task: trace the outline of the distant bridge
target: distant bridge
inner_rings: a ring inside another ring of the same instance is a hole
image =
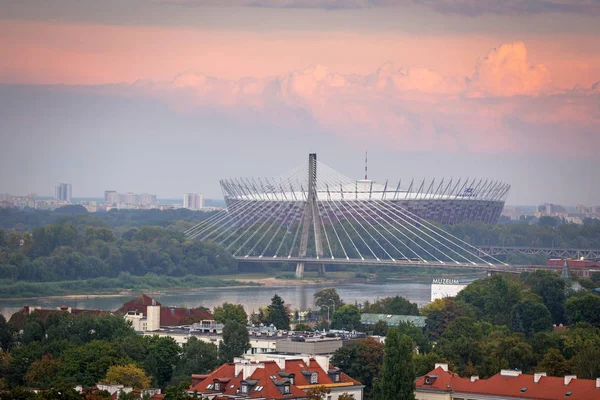
[[[329,258],[301,257],[259,257],[255,256],[241,257],[238,256],[234,257],[238,262],[251,263],[303,263],[306,267],[312,266],[318,269],[325,265],[376,266],[391,266],[448,269],[465,269],[486,272],[490,275],[497,273],[508,273],[519,274],[526,271],[543,270],[547,270],[554,271],[559,270],[563,267],[540,265],[514,266],[506,264],[445,262],[400,260],[378,259],[353,259],[337,258],[333,259]]]
[[[567,249],[563,248],[535,247],[505,246],[489,245],[487,246],[475,246],[479,251],[479,256],[498,256],[510,254],[526,254],[530,255],[539,254],[543,254],[549,258],[558,258],[571,259],[576,258],[591,259],[595,260],[600,258],[600,250],[586,249],[575,249],[571,248]]]

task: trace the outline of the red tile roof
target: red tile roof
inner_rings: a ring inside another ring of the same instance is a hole
[[[124,302],[124,306],[132,306],[136,305],[138,306],[161,305],[161,303],[153,299],[145,294],[140,294],[140,295],[133,299],[125,303]]]
[[[472,382],[470,378],[463,378],[451,372],[447,372],[438,367],[425,376],[416,380],[416,391],[439,391],[452,392],[456,394],[473,394],[524,399],[547,400],[596,400],[600,399],[600,388],[596,388],[596,380],[573,379],[565,386],[565,377],[554,377],[542,376],[536,384],[534,380],[534,375],[520,374],[516,376],[510,376],[500,373],[486,379],[479,379]],[[424,384],[427,377],[433,382],[429,384]],[[433,375],[438,377],[431,379]]]
[[[202,309],[197,308],[187,309],[189,308],[167,307],[161,307],[160,314],[160,326],[171,326],[186,325],[205,320],[213,320],[214,318],[212,314]]]
[[[327,373],[312,358],[309,366],[301,359],[286,359],[283,371],[275,361],[269,360],[249,364],[257,367],[245,381],[257,381],[250,388],[249,392],[244,398],[293,399],[306,397],[306,393],[301,389],[313,386],[325,385],[348,386],[362,385],[359,382],[340,372],[340,382],[333,382]],[[234,363],[229,363],[221,366],[211,373],[202,381],[190,387],[190,392],[196,391],[202,394],[221,394],[214,399],[227,399],[233,396],[245,396],[241,392],[241,385],[244,380],[241,370],[236,377]],[[294,373],[294,384],[290,384],[290,393],[285,395],[280,392],[277,386],[289,382],[288,378],[281,376],[279,372]],[[310,379],[303,375],[302,371],[314,372],[318,373],[318,383],[310,385]],[[212,385],[216,382],[223,382],[220,391],[216,391]],[[259,391],[255,389],[263,387]]]

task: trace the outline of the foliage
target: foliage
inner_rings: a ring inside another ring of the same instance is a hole
[[[344,303],[337,292],[335,288],[326,288],[315,292],[314,297],[314,305],[320,309],[324,309],[326,305],[328,307],[334,307],[330,312],[334,312],[344,305]]]
[[[365,397],[370,399],[373,389],[373,384],[375,380],[379,375],[383,361],[384,351],[383,345],[370,338],[359,339],[351,343],[336,350],[331,360],[332,365],[336,366],[347,374],[365,385]]]
[[[178,363],[181,349],[174,339],[166,336],[160,338],[157,334],[152,336],[145,336],[144,340],[148,350],[148,355],[145,364],[148,370],[155,378],[157,384],[161,387],[165,387],[166,383],[170,381],[175,367]]]
[[[303,323],[299,323],[295,325],[294,330],[294,331],[305,332],[312,332],[313,330],[313,328]]]
[[[513,331],[523,333],[528,336],[532,336],[539,332],[548,331],[552,331],[552,316],[547,307],[543,304],[534,300],[528,299],[516,304],[513,308],[511,317],[512,321],[512,327]]]
[[[428,336],[433,339],[437,338],[445,331],[449,324],[453,322],[457,317],[466,315],[466,312],[458,304],[454,299],[446,298],[437,300],[424,308],[421,313],[427,317],[426,322],[425,331]]]
[[[338,398],[338,400],[353,400],[355,399],[354,395],[346,393],[342,393]]]
[[[478,280],[470,284],[457,295],[456,300],[473,306],[479,319],[497,325],[509,325],[511,322],[511,312],[514,306],[521,300],[523,287],[519,281],[503,275],[495,275],[490,278]]]
[[[218,351],[220,362],[225,363],[232,362],[235,357],[242,356],[246,351],[250,349],[249,336],[247,328],[245,324],[241,324],[236,321],[229,321],[223,329],[223,340],[220,342]]]
[[[56,381],[56,377],[60,368],[60,361],[52,356],[53,355],[49,353],[43,355],[41,359],[35,361],[30,365],[24,378],[26,384],[30,386],[42,389],[49,389]]]
[[[4,351],[9,351],[12,347],[15,341],[15,337],[16,331],[13,326],[9,325],[5,319],[4,315],[0,314],[0,349]]]
[[[557,325],[566,322],[565,317],[565,282],[554,272],[538,270],[530,273],[524,273],[521,277],[524,283],[531,287],[532,292],[536,294],[542,298],[544,303],[552,315],[552,322]]]
[[[216,306],[213,312],[213,316],[216,322],[222,323],[224,324],[230,321],[236,321],[242,324],[246,324],[248,321],[248,317],[244,309],[243,305],[239,304],[231,304],[226,302],[221,306]]]
[[[546,372],[550,376],[554,376],[561,377],[570,374],[570,367],[568,362],[561,353],[558,349],[552,348],[546,353],[541,361],[536,368],[540,372]]]
[[[567,318],[571,324],[578,322],[587,322],[595,326],[600,327],[600,297],[589,293],[580,297],[572,297],[567,300],[566,309]]]
[[[363,313],[377,313],[381,314],[404,315],[419,315],[418,307],[416,303],[412,303],[400,296],[386,298],[365,306],[362,310]]]
[[[388,332],[389,328],[388,324],[385,321],[379,320],[372,327],[372,333],[373,335],[382,336],[386,336]]]
[[[71,348],[65,351],[61,358],[61,367],[58,374],[66,381],[74,384],[80,384],[84,386],[92,386],[105,377],[110,366],[115,365],[124,365],[132,363],[133,360],[119,352],[117,348],[107,341],[94,340],[82,346]]]
[[[191,336],[182,348],[182,352],[180,361],[176,367],[173,380],[178,381],[184,381],[190,378],[191,374],[202,374],[207,373],[219,366],[218,349],[216,345],[212,343],[208,343],[198,339],[197,337]]]
[[[144,389],[150,387],[151,379],[150,377],[146,375],[145,371],[134,364],[130,364],[126,365],[114,365],[109,367],[103,382],[110,384],[121,384],[127,387],[131,387],[135,389]]]
[[[267,324],[270,325],[272,324],[276,327],[281,330],[290,330],[290,318],[288,309],[285,306],[283,299],[276,294],[271,298],[271,303],[268,307],[267,318]]]
[[[332,319],[332,328],[337,329],[350,331],[358,329],[361,327],[361,314],[359,309],[357,306],[346,304],[341,307],[333,314]]]
[[[413,346],[412,341],[408,336],[400,334],[397,328],[394,327],[390,329],[386,338],[382,370],[380,379],[376,389],[377,395],[377,399],[386,400],[414,400],[415,396],[414,392],[416,379],[413,360]]]
[[[319,386],[311,387],[306,391],[307,396],[306,399],[309,400],[322,400],[326,395],[331,393],[330,389],[322,385]]]

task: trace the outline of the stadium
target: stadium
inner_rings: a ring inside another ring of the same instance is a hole
[[[227,208],[185,232],[187,238],[216,243],[231,251],[235,257],[246,259],[323,259],[340,260],[408,262],[426,263],[430,260],[439,263],[452,262],[463,265],[485,262],[476,248],[444,231],[441,225],[477,221],[496,224],[502,211],[510,186],[502,182],[480,179],[399,180],[395,185],[368,180],[365,166],[365,179],[354,180],[317,161],[317,154],[309,154],[309,163],[295,168],[277,178],[228,178],[220,181]]]
[[[393,183],[389,182],[379,183],[368,179],[352,180],[320,162],[316,162],[316,199],[320,213],[335,209],[348,213],[357,212],[373,214],[373,207],[367,207],[365,202],[378,202],[379,209],[393,209],[399,207],[413,213],[420,218],[440,224],[452,224],[478,221],[488,224],[497,224],[511,185],[499,181],[470,178],[432,179],[428,180],[400,179]],[[271,210],[266,213],[276,218],[291,209],[296,209],[293,214],[298,218],[308,197],[308,172],[306,167],[299,167],[275,179],[236,178],[222,179],[220,183],[228,209],[233,210],[245,203],[250,211],[264,216],[266,209]],[[256,207],[250,206],[254,201]],[[265,207],[258,207],[259,203]]]

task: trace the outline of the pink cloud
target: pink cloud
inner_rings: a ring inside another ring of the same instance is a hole
[[[593,146],[600,146],[600,135],[589,138],[589,134],[600,121],[598,85],[585,89],[563,90],[554,86],[548,69],[542,64],[531,64],[528,59],[526,46],[519,41],[495,48],[477,62],[471,75],[462,77],[446,76],[425,68],[405,68],[386,63],[370,74],[340,74],[318,65],[274,77],[227,80],[200,75],[179,75],[173,81],[150,83],[144,93],[165,99],[177,107],[184,103],[186,111],[193,111],[194,107],[221,107],[236,115],[242,115],[249,110],[278,120],[278,114],[270,112],[274,109],[303,110],[322,126],[345,138],[349,137],[404,149],[442,149],[447,151],[466,149],[471,151],[498,152],[521,150],[563,152],[565,144],[588,143],[581,151],[592,153]]]

